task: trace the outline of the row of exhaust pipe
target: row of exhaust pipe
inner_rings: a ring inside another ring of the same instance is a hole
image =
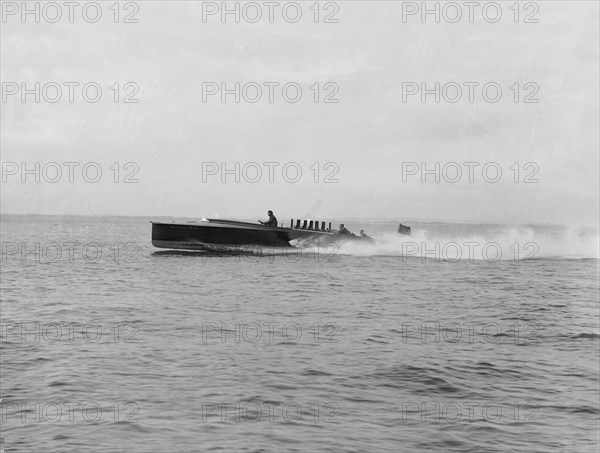
[[[331,231],[331,222],[328,223],[328,228],[326,228],[326,222],[321,222],[321,226],[319,229],[319,221],[307,220],[303,220],[297,219],[294,227],[294,219],[291,219],[290,228],[303,229],[313,230],[318,231]]]

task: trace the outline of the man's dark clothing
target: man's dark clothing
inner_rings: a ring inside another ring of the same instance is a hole
[[[263,225],[268,226],[277,227],[278,223],[277,219],[276,218],[272,213],[270,216],[269,214],[269,220],[263,223],[265,224]]]

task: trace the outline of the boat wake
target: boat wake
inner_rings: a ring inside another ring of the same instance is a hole
[[[405,258],[416,258],[421,260],[458,261],[518,261],[534,259],[599,259],[599,240],[597,230],[592,228],[568,227],[520,226],[487,228],[478,233],[457,231],[450,233],[443,233],[425,228],[413,228],[412,236],[402,236],[392,233],[384,233],[379,235],[374,243],[363,243],[349,242],[340,244],[339,253],[343,255],[364,256],[399,256]]]
[[[530,225],[518,226],[450,224],[432,223],[413,228],[411,236],[398,234],[387,229],[377,232],[373,232],[374,240],[347,239],[332,243],[330,238],[311,235],[291,240],[288,246],[282,246],[214,244],[195,242],[188,244],[191,249],[156,251],[154,255],[167,255],[215,257],[241,256],[266,257],[283,256],[294,263],[306,257],[337,261],[335,257],[344,255],[365,257],[374,256],[399,257],[405,260],[416,259],[423,261],[485,261],[489,262],[504,261],[520,261],[546,259],[599,259],[599,239],[597,229],[586,227],[567,227]],[[372,229],[372,224],[366,228]]]

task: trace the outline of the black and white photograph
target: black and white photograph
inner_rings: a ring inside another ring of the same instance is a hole
[[[391,0],[202,1],[198,0],[0,0],[0,453],[93,453],[234,452],[258,453],[537,452],[598,453],[600,445],[600,3],[596,0],[401,1]]]

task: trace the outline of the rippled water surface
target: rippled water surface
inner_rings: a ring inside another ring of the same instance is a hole
[[[161,251],[151,246],[148,218],[5,216],[2,222],[2,447],[8,452],[61,452],[324,451],[449,451],[464,452],[527,451],[594,452],[598,450],[599,406],[599,342],[598,243],[596,230],[535,226],[414,223],[411,238],[394,235],[395,223],[345,222],[354,232],[363,227],[379,241],[374,245],[351,244],[336,250],[304,250],[302,254],[223,256]]]

